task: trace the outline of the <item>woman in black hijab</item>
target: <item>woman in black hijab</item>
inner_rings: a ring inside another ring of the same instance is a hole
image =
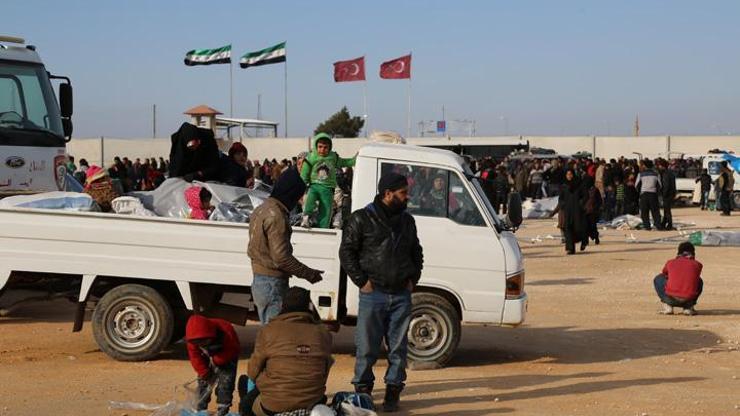
[[[575,254],[575,244],[581,241],[581,250],[584,250],[588,242],[586,217],[584,207],[586,200],[586,195],[573,169],[567,169],[565,176],[565,181],[563,185],[559,196],[558,207],[560,212],[559,225],[562,230],[565,237],[566,247],[567,254]]]

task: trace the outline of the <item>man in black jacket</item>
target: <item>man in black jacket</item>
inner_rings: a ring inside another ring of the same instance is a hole
[[[661,193],[663,205],[663,217],[662,221],[663,229],[670,230],[673,228],[672,221],[672,205],[675,199],[677,191],[676,188],[676,178],[674,173],[668,166],[668,161],[662,161],[659,165],[659,169],[662,187],[661,188]]]
[[[423,262],[422,248],[419,242],[414,219],[406,210],[408,199],[407,177],[394,173],[381,176],[378,186],[379,193],[371,204],[353,213],[346,224],[339,253],[341,265],[355,284],[360,288],[360,300],[355,340],[356,344],[355,376],[352,382],[357,392],[371,394],[374,383],[373,366],[377,360],[383,338],[387,341],[389,365],[384,378],[386,389],[383,407],[386,412],[397,411],[399,399],[406,377],[407,339],[411,310],[411,292],[420,279]]]

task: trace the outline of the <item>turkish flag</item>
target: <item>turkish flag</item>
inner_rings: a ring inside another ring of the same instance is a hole
[[[411,77],[411,54],[389,61],[383,62],[380,67],[380,77],[384,79],[407,79]]]
[[[365,68],[364,57],[360,57],[352,60],[334,62],[334,78],[335,82],[365,81]]]

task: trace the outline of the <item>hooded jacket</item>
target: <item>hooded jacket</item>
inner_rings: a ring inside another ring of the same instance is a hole
[[[327,187],[332,189],[336,187],[336,174],[338,168],[351,167],[355,166],[356,157],[346,159],[340,157],[337,153],[333,151],[333,143],[331,137],[325,133],[319,133],[313,138],[312,145],[312,150],[306,157],[303,164],[301,172],[301,176],[305,183],[311,186],[315,184]],[[319,156],[317,148],[317,144],[319,140],[328,140],[330,148],[328,156]]]
[[[256,339],[254,351],[249,359],[248,375],[255,383],[260,392],[261,403],[272,412],[282,412],[310,408],[319,402],[325,393],[327,380],[331,363],[332,336],[327,329],[308,312],[293,312],[278,315],[261,329]]]
[[[202,209],[202,204],[200,198],[200,192],[202,188],[199,186],[192,186],[187,188],[184,193],[186,201],[190,209],[190,213],[189,218],[191,219],[204,220],[208,220],[208,212]]]
[[[240,348],[239,340],[230,322],[220,319],[210,319],[200,315],[192,315],[187,322],[185,338],[187,342],[187,348],[188,354],[191,364],[200,378],[206,378],[210,371],[210,363],[212,360],[214,366],[222,366],[238,359]],[[216,339],[207,351],[203,348],[197,346],[189,341],[206,338]]]
[[[212,130],[201,128],[189,123],[183,123],[179,129],[171,137],[169,177],[182,177],[189,181],[196,180],[203,181],[214,180],[218,178],[220,160],[220,153]],[[200,146],[194,150],[188,150],[187,143],[193,139],[200,139]]]

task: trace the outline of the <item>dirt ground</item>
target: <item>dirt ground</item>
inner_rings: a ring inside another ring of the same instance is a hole
[[[526,260],[526,290],[531,298],[526,323],[517,329],[465,326],[459,350],[449,368],[410,372],[400,414],[459,415],[471,416],[513,413],[523,415],[669,415],[681,414],[740,415],[740,248],[698,248],[698,258],[704,265],[705,290],[694,317],[656,315],[659,304],[652,287],[652,278],[675,253],[676,243],[646,243],[651,239],[675,235],[679,232],[602,231],[602,245],[589,247],[584,253],[566,257],[558,239],[546,238],[557,233],[554,220],[528,220],[518,233]],[[94,342],[88,322],[81,334],[71,333],[73,306],[67,302],[57,301],[27,306],[0,320],[0,415],[122,415],[139,416],[150,412],[108,409],[109,400],[162,403],[174,398],[173,387],[194,378],[182,344],[153,362],[117,363],[100,351]],[[335,338],[336,360],[329,382],[329,392],[349,390],[353,364],[353,330],[345,327]],[[675,209],[675,222],[696,222],[696,228],[740,229],[740,215],[727,218],[693,208]],[[245,371],[257,326],[238,329],[243,345],[240,373]],[[382,376],[385,367],[378,367],[375,374]],[[375,398],[382,401],[382,385]]]

